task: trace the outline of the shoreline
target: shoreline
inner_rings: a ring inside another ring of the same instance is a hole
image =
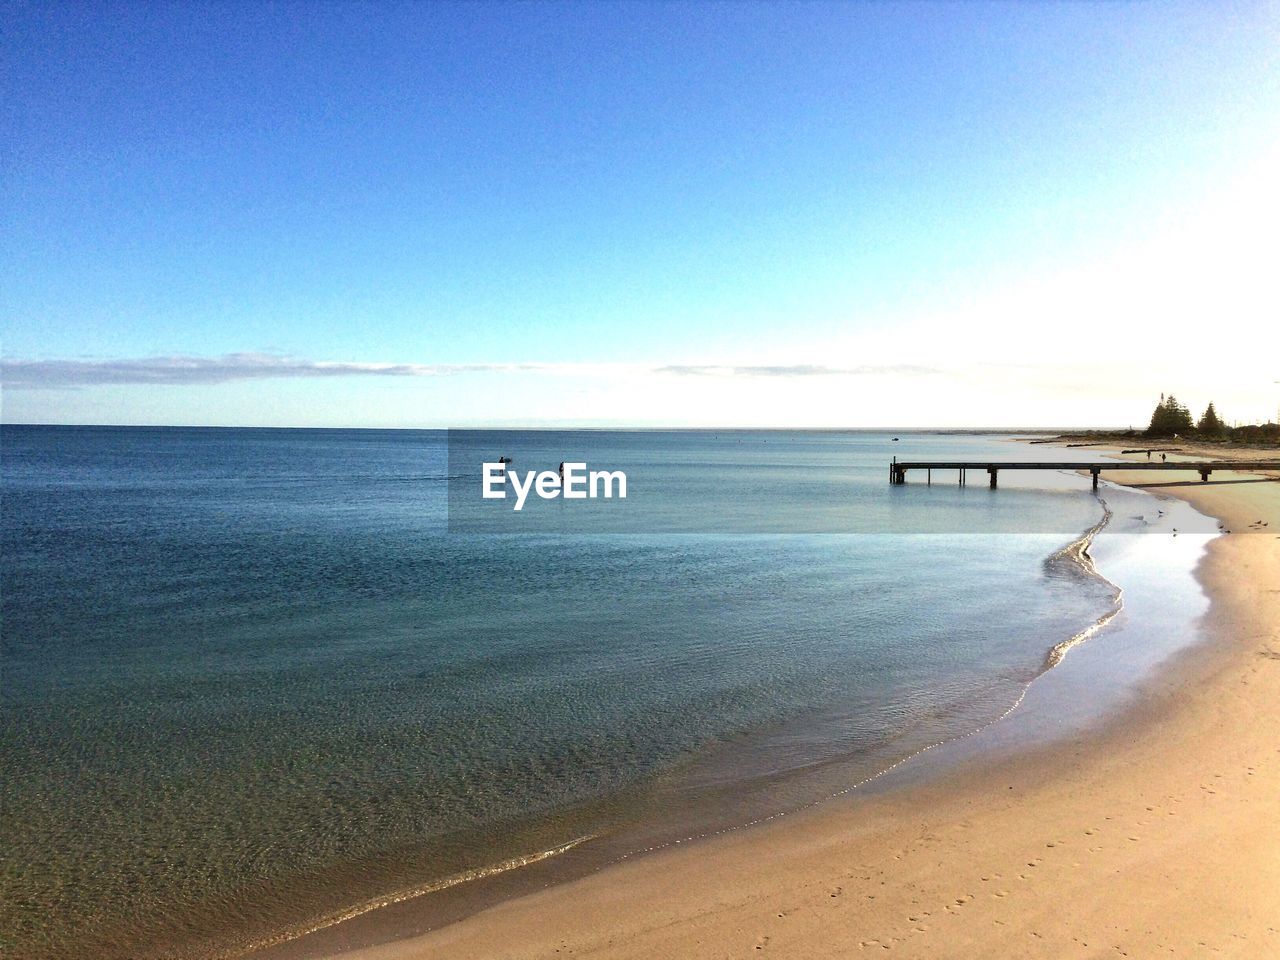
[[[903,768],[921,765],[929,778],[942,776],[932,758],[946,753],[972,738],[981,738],[1021,708],[1034,687],[1074,649],[1100,632],[1124,611],[1124,589],[1099,571],[1090,552],[1102,534],[1112,532],[1113,511],[1104,498],[1093,494],[1102,515],[1097,522],[1043,558],[1044,566],[1064,562],[1086,578],[1104,584],[1112,594],[1109,608],[1088,624],[1048,648],[1038,671],[1023,682],[1014,699],[974,727],[957,729],[940,740],[926,741],[906,754],[884,756],[882,765],[867,766],[861,754],[825,763],[821,767],[843,767],[857,779],[833,781],[823,793],[792,802],[777,802],[743,820],[692,820],[689,833],[665,831],[655,837],[651,828],[632,827],[631,838],[648,837],[633,845],[606,842],[608,852],[601,858],[594,844],[584,860],[565,861],[560,856],[587,842],[603,840],[602,835],[581,836],[553,849],[532,851],[492,865],[482,865],[460,874],[384,894],[316,920],[307,929],[266,938],[246,950],[233,948],[226,957],[261,957],[265,960],[301,960],[348,955],[345,948],[336,955],[326,944],[350,939],[368,946],[389,946],[405,939],[404,930],[417,926],[421,932],[435,932],[547,887],[575,882],[629,862],[668,850],[685,849],[732,834],[750,831],[784,819],[799,819],[832,803],[853,802],[893,781]],[[1021,750],[1045,742],[1045,733],[1026,734],[1020,725]]]
[[[1045,566],[1063,560],[1086,578],[1104,583],[1113,593],[1110,608],[1086,626],[1047,649],[1040,670],[1024,682],[1013,701],[975,727],[957,731],[943,739],[928,742],[904,755],[886,758],[883,766],[860,767],[861,755],[831,762],[825,766],[847,765],[858,779],[840,782],[837,790],[787,805],[775,806],[746,820],[713,821],[693,827],[696,832],[681,837],[680,832],[653,839],[651,845],[615,846],[607,857],[568,864],[559,858],[583,844],[602,839],[599,835],[583,835],[549,850],[535,850],[499,863],[478,866],[463,873],[390,892],[316,920],[305,930],[268,937],[245,950],[234,948],[225,954],[227,960],[240,957],[287,960],[349,956],[349,949],[334,953],[323,945],[341,927],[337,940],[362,923],[370,923],[368,930],[356,932],[357,941],[375,931],[369,947],[391,947],[403,940],[408,917],[426,933],[438,932],[488,910],[552,886],[570,884],[659,852],[692,848],[731,834],[746,833],[784,819],[799,819],[832,803],[855,802],[912,764],[931,764],[931,757],[987,733],[1020,709],[1034,686],[1061,663],[1068,652],[1096,635],[1124,611],[1124,589],[1099,571],[1089,551],[1110,525],[1114,514],[1105,500],[1094,494],[1103,515],[1096,523],[1042,559]],[[415,905],[422,897],[456,897],[458,902],[441,908],[436,898],[425,908]],[[384,919],[394,910],[402,911],[394,923]],[[499,893],[482,885],[496,881],[501,885]],[[943,776],[930,765],[928,777]],[[652,836],[647,830],[634,836]],[[531,882],[531,872],[541,874]],[[1031,735],[1032,744],[1042,739]]]
[[[975,867],[1008,845],[1011,825],[1027,830],[1042,806],[1026,798],[1047,792],[1068,809],[1087,805],[1076,782],[1110,773],[1101,795],[1119,800],[1148,790],[1135,783],[1134,770],[1152,767],[1150,753],[1170,738],[1170,724],[1212,736],[1201,724],[1220,694],[1263,681],[1280,696],[1280,668],[1258,675],[1273,659],[1280,602],[1266,584],[1280,583],[1280,549],[1273,534],[1235,535],[1212,539],[1196,573],[1212,602],[1205,626],[1211,641],[1197,643],[1147,681],[1140,702],[1122,709],[1099,730],[1059,743],[964,760],[939,776],[839,801],[768,824],[653,853],[495,906],[421,936],[333,954],[353,960],[404,960],[446,953],[452,957],[538,957],[567,953],[602,957],[740,955],[755,948],[789,956],[821,956],[866,946],[896,946],[929,954],[940,948],[931,931],[944,920],[954,929],[963,912],[966,947],[951,940],[948,955],[966,956],[1032,942],[1047,956],[1084,942],[1038,914],[1041,931],[1025,929],[1031,917],[993,916],[1024,892],[1032,869],[1037,880],[1048,876],[1045,852],[1093,842],[1064,836],[1045,841],[1013,879],[994,869],[933,911],[922,906],[928,878],[886,870],[850,874],[846,868],[901,848],[890,863],[900,864],[914,851],[902,832],[918,833],[921,820],[944,832],[955,832],[983,801],[1000,800],[984,816],[1001,820],[1004,831],[986,839],[950,837],[950,870]],[[1184,498],[1202,512],[1244,529],[1251,513],[1280,517],[1280,491],[1274,483],[1253,482],[1246,497],[1231,479],[1208,484],[1147,484],[1148,474],[1117,475],[1117,483]],[[1280,866],[1259,862],[1247,901],[1262,897],[1274,916],[1280,889]],[[1193,916],[1151,927],[1192,937],[1235,913],[1224,909],[1219,917]],[[1255,858],[1267,859],[1264,826],[1280,811],[1274,801],[1257,812],[1258,834],[1242,837]],[[1255,737],[1247,777],[1255,803],[1262,763],[1275,757],[1275,748],[1261,749]],[[1250,940],[1223,939],[1222,948],[1257,953],[1257,937],[1276,936],[1275,929],[1245,924]],[[1140,838],[1091,851],[1131,864],[1143,849]],[[1124,871],[1080,869],[1090,883],[1125,883]],[[1212,757],[1197,751],[1169,760],[1199,773]],[[1197,899],[1212,892],[1195,885],[1165,892],[1160,899]],[[841,900],[856,906],[844,928],[834,929]],[[1243,718],[1255,722],[1265,695],[1250,700]],[[793,917],[801,908],[787,902],[810,899],[808,923]],[[742,932],[752,926],[775,929],[747,943]],[[1138,952],[1154,943],[1149,932],[1130,940]],[[824,881],[836,885],[823,902],[812,893]],[[1261,652],[1240,647],[1261,637],[1272,643]],[[1003,795],[991,795],[993,781],[1009,781]],[[866,887],[878,890],[851,897],[845,886]],[[974,918],[986,914],[987,931],[972,929]],[[583,917],[595,911],[587,903],[607,914],[608,922]],[[993,883],[1016,889],[992,890],[985,902],[978,898]],[[758,862],[775,865],[769,876],[759,876]],[[1109,916],[1102,928],[1114,932],[1119,916]],[[1120,765],[1116,755],[1141,754]],[[1195,844],[1164,837],[1182,849]],[[906,913],[889,917],[891,903]]]

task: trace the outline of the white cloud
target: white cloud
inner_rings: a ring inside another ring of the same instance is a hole
[[[205,385],[268,379],[346,377],[439,377],[478,373],[541,373],[575,376],[614,376],[632,374],[671,374],[687,376],[754,377],[866,376],[903,374],[920,375],[939,372],[933,368],[909,365],[870,365],[842,368],[813,364],[765,365],[674,364],[655,366],[632,364],[550,363],[525,362],[515,363],[430,364],[315,361],[262,353],[236,353],[214,358],[184,355],[123,359],[0,360],[0,384],[9,389],[62,389],[109,385],[143,385],[166,386]]]
[[[942,372],[939,368],[919,365],[903,364],[838,367],[802,363],[785,365],[693,365],[673,364],[655,368],[653,372],[695,376],[782,377],[845,376],[928,375]]]
[[[533,364],[418,364],[315,361],[259,353],[236,353],[217,357],[202,357],[182,355],[131,359],[77,360],[0,360],[0,382],[8,389],[72,388],[101,385],[207,385],[237,381],[288,378],[358,377],[428,377],[481,372],[501,372],[557,369],[557,365]]]

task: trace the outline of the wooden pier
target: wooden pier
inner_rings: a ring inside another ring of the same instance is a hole
[[[933,470],[957,470],[959,485],[966,485],[968,470],[987,471],[990,489],[997,488],[998,473],[1002,470],[1022,470],[1087,471],[1092,475],[1093,489],[1097,490],[1100,472],[1107,470],[1140,471],[1189,471],[1199,473],[1202,482],[1207,482],[1214,470],[1250,472],[1280,470],[1280,460],[1224,461],[1144,462],[1111,461],[1097,462],[903,461],[895,460],[890,464],[889,483],[896,485],[906,484],[908,470],[926,470],[927,482],[931,483]]]

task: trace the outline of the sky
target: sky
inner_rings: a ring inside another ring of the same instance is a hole
[[[1228,422],[1275,419],[1279,405],[1280,3],[900,3],[39,4],[5,1],[0,84],[0,414],[5,422],[409,427],[490,426],[1143,426],[1161,392],[1174,392],[1197,412],[1211,399]]]

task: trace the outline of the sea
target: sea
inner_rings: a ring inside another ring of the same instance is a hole
[[[1031,684],[1088,644],[1100,669],[1099,702],[1192,642],[1206,603],[1193,571],[1215,526],[1182,503],[1105,483],[1096,493],[1076,470],[1002,471],[993,490],[986,471],[911,470],[905,486],[888,483],[896,460],[1099,460],[1098,451],[1031,444],[1009,436],[918,431],[424,431],[4,426],[0,430],[0,956],[30,960],[321,956],[334,931],[359,930],[370,940],[449,921],[500,897],[642,853],[849,797],[884,771],[956,738],[1011,720]],[[627,474],[626,498],[481,502],[482,461],[504,457],[516,468],[556,470],[566,460]]]

